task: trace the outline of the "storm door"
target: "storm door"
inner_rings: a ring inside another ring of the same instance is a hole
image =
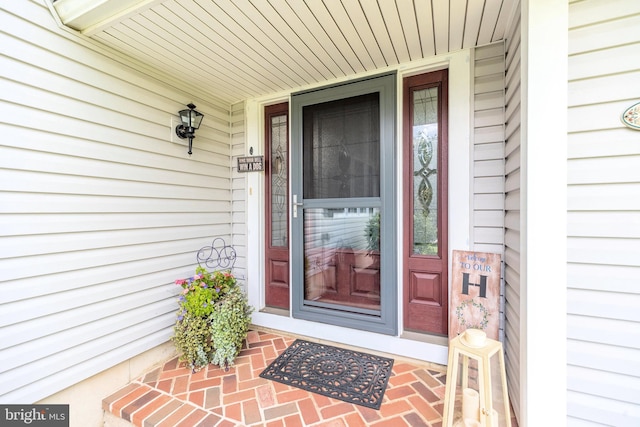
[[[447,335],[448,329],[448,253],[447,154],[447,120],[448,78],[447,69],[405,78],[403,84],[403,129],[404,159],[403,163],[404,213],[403,220],[404,228],[403,305],[405,330]]]
[[[390,334],[397,333],[396,316],[397,290],[394,230],[395,225],[394,194],[394,135],[395,75],[391,74],[292,96],[292,254],[292,276],[293,316],[298,318]]]

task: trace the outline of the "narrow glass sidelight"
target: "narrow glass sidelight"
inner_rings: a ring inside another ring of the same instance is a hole
[[[438,210],[437,206],[438,182],[438,87],[412,91],[413,115],[412,137],[413,141],[413,217],[413,253],[421,255],[436,255],[438,251]]]
[[[288,247],[287,189],[288,185],[288,150],[287,146],[288,122],[286,115],[271,116],[271,119],[270,175],[271,189],[271,245],[275,247]]]

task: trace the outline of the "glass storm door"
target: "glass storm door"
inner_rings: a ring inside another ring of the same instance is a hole
[[[265,143],[267,160],[265,164],[265,192],[266,196],[265,205],[265,221],[266,225],[265,252],[265,304],[269,307],[289,310],[290,301],[289,290],[289,223],[288,197],[289,177],[288,169],[289,151],[288,136],[289,132],[288,103],[275,104],[265,108]]]
[[[404,330],[446,335],[448,331],[448,285],[447,178],[447,69],[405,78],[403,84],[403,135],[404,155],[403,166],[404,208],[403,311]]]
[[[395,75],[386,75],[343,85],[294,95],[292,99],[292,269],[293,316],[298,318],[390,334],[397,331],[396,310],[397,293],[393,233],[395,214],[393,207]]]

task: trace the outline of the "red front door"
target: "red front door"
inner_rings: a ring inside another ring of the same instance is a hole
[[[448,331],[448,285],[447,158],[447,122],[448,74],[446,69],[434,72],[408,77],[403,80],[403,147],[404,151],[403,168],[403,206],[404,218],[403,255],[404,275],[403,280],[404,330],[446,335]]]
[[[288,103],[275,104],[265,108],[265,177],[266,196],[265,205],[266,230],[265,249],[266,258],[265,267],[266,272],[265,295],[265,303],[269,307],[289,310],[289,242],[288,199],[289,176],[288,165],[289,151],[288,130],[289,126]]]

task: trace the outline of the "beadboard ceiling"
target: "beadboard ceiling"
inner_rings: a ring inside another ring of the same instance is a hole
[[[150,67],[175,76],[184,76],[190,85],[230,103],[274,93],[339,79],[457,50],[486,44],[503,39],[507,22],[511,17],[516,0],[110,0],[56,0],[54,7],[63,23],[112,48],[145,63]]]

